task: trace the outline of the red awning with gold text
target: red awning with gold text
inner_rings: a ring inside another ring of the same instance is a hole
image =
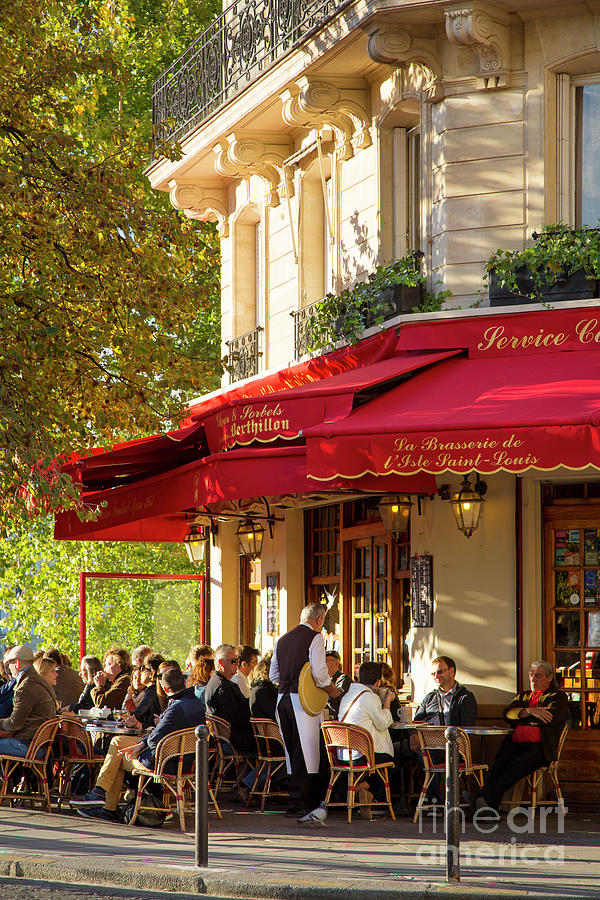
[[[251,444],[271,443],[279,439],[292,440],[302,436],[306,428],[312,425],[337,421],[351,412],[355,398],[379,387],[384,390],[415,372],[461,352],[457,350],[407,352],[301,386],[269,395],[229,400],[203,420],[209,447],[213,453]]]
[[[418,472],[463,474],[474,471],[484,474],[499,472],[549,471],[561,467],[576,471],[592,466],[600,470],[600,349],[589,343],[585,349],[555,352],[548,346],[531,354],[448,359],[359,408],[345,419],[330,426],[316,426],[307,432],[307,467],[310,477],[323,481],[340,478],[354,479],[370,475],[410,475]],[[429,334],[435,342],[435,328],[430,327]]]

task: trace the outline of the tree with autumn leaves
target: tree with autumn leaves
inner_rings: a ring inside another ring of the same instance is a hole
[[[21,4],[0,0],[0,315],[0,522],[6,535],[22,513],[76,503],[76,492],[58,471],[57,461],[89,447],[163,430],[178,422],[187,398],[213,388],[220,369],[218,248],[213,226],[187,219],[169,207],[168,198],[153,193],[143,173],[151,158],[151,82],[196,35],[215,12],[211,3],[195,3],[189,9],[185,0],[22,0]],[[175,158],[180,150],[175,146],[160,149]]]

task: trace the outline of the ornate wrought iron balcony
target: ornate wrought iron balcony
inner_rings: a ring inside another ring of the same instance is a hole
[[[229,373],[231,383],[256,375],[259,370],[258,364],[262,353],[259,348],[260,334],[264,329],[258,325],[255,329],[230,341],[226,342],[229,351],[225,367]]]
[[[310,304],[291,312],[294,322],[294,358],[298,360],[304,355],[309,352],[310,320],[316,306],[323,301],[317,300]]]
[[[180,139],[260,75],[271,65],[304,40],[348,1],[336,0],[235,0],[157,80],[153,87],[153,120],[155,136],[160,139]]]

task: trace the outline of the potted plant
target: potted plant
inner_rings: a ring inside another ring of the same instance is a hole
[[[587,299],[598,296],[598,281],[600,277],[600,229],[592,228],[573,229],[561,223],[546,226],[538,233],[533,234],[535,246],[519,251],[498,250],[486,262],[486,280],[489,286],[490,306],[496,306],[535,302],[562,301],[576,299]]]
[[[425,277],[420,270],[420,260],[423,254],[419,252],[402,258],[387,267],[378,266],[364,282],[359,282],[352,288],[346,288],[338,295],[329,294],[315,306],[307,326],[309,335],[308,350],[313,350],[337,340],[347,340],[354,344],[366,328],[383,324],[387,320],[401,313],[412,312],[419,308],[426,298],[424,288]]]

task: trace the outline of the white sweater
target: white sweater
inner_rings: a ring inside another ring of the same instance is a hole
[[[393,757],[393,744],[388,730],[393,721],[390,709],[383,709],[381,700],[378,694],[366,685],[358,683],[353,683],[346,694],[342,698],[339,713],[339,720],[345,723],[358,725],[366,729],[372,735],[375,752],[387,754]]]

